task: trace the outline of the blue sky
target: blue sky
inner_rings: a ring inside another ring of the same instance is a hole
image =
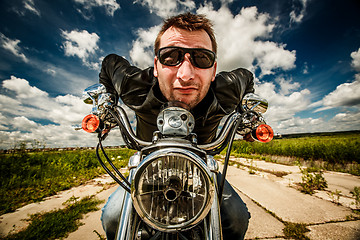
[[[91,107],[81,102],[82,90],[97,82],[101,61],[107,54],[114,53],[125,57],[133,64],[144,68],[153,64],[152,45],[163,18],[187,11],[205,14],[213,21],[218,43],[218,71],[243,67],[252,71],[256,78],[256,92],[269,100],[270,107],[265,116],[275,132],[284,134],[289,133],[360,130],[360,16],[360,3],[355,0],[332,1],[322,0],[274,0],[270,1],[252,0],[227,0],[207,1],[179,0],[24,0],[1,0],[0,8],[0,148],[12,148],[20,141],[31,141],[35,139],[50,147],[81,146],[95,146],[95,136],[74,130],[70,126],[80,123]],[[117,144],[120,140],[118,134],[113,134],[113,138],[109,139],[109,145]]]

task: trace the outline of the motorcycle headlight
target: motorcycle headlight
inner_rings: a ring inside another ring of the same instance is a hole
[[[210,176],[210,172],[202,159],[194,153],[182,149],[170,148],[156,151],[146,156],[139,166],[132,183],[131,194],[136,211],[145,222],[154,228],[159,230],[168,232],[188,229],[200,222],[206,216],[210,209],[214,195],[214,184]]]

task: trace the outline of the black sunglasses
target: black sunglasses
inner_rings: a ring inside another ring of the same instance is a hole
[[[160,48],[157,53],[157,57],[161,64],[168,66],[174,66],[178,65],[184,61],[184,57],[186,53],[190,53],[190,60],[193,66],[204,69],[211,68],[214,64],[216,56],[215,53],[207,49],[199,48],[183,48],[181,47],[172,46],[168,47]]]

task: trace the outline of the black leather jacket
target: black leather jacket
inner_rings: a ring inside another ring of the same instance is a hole
[[[99,79],[100,83],[104,84],[108,92],[113,93],[122,100],[124,104],[134,111],[136,115],[137,121],[136,133],[139,138],[146,141],[151,141],[153,132],[157,130],[156,120],[161,108],[167,101],[162,94],[160,90],[157,78],[153,76],[153,67],[142,70],[136,67],[130,65],[128,61],[118,55],[112,54],[106,57],[103,61]],[[195,127],[193,132],[197,134],[199,144],[209,143],[215,138],[217,129],[222,118],[233,111],[239,104],[242,98],[245,93],[254,92],[253,74],[246,69],[240,68],[229,72],[220,72],[212,83],[208,93],[204,99],[191,111],[195,119]]]

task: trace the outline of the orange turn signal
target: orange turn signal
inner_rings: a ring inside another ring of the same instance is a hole
[[[100,121],[99,117],[93,114],[89,114],[83,119],[82,124],[82,129],[87,132],[92,133],[97,131],[100,125]]]
[[[272,129],[269,125],[263,124],[262,124],[258,126],[256,130],[256,138],[261,142],[270,142],[273,138],[274,134]]]

